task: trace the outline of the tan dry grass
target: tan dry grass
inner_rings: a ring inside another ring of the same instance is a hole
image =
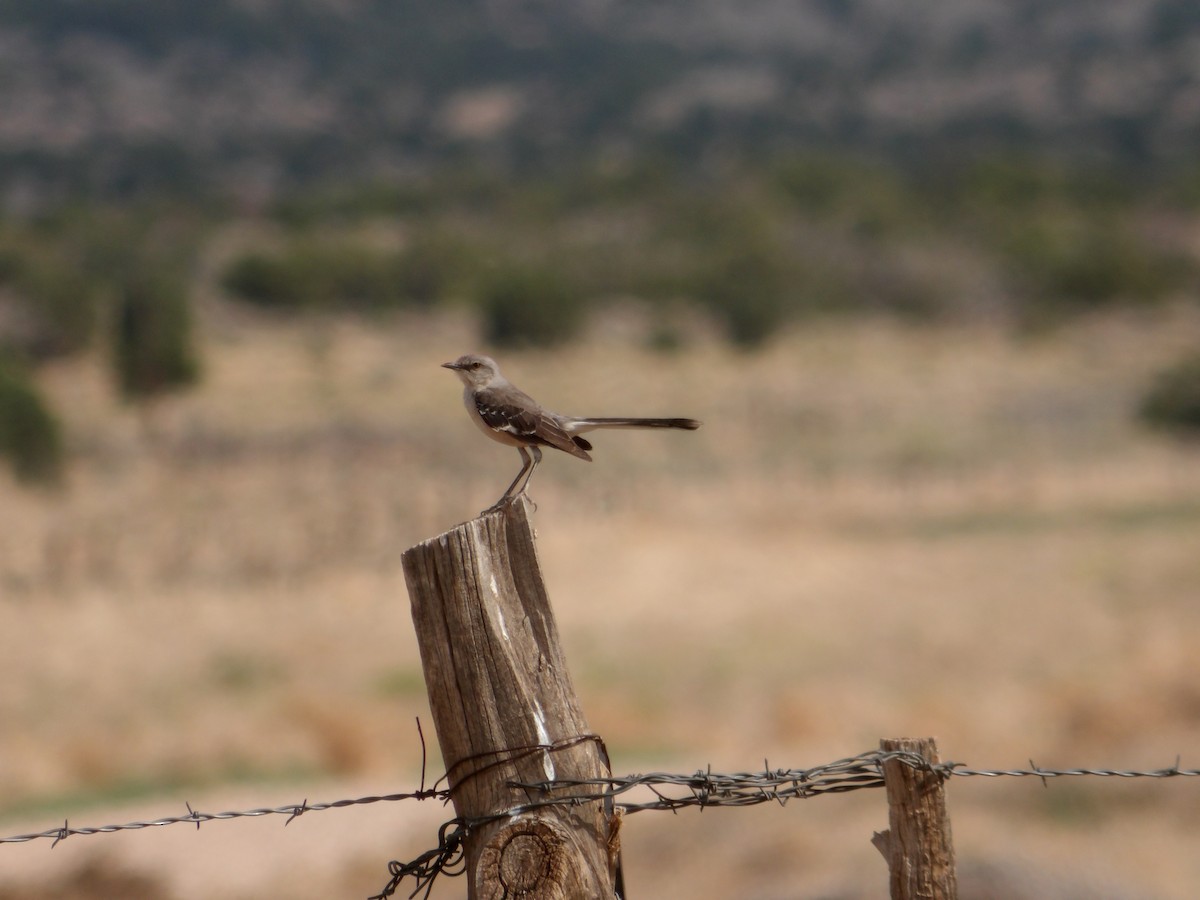
[[[760,355],[740,355],[702,336],[677,356],[645,353],[619,322],[600,323],[589,343],[563,350],[506,355],[508,374],[547,404],[595,414],[641,411],[699,416],[707,425],[695,435],[600,435],[594,464],[549,458],[535,481],[541,556],[584,706],[621,770],[814,764],[873,746],[880,736],[936,733],[945,755],[981,766],[1168,765],[1200,738],[1200,469],[1193,451],[1141,433],[1129,418],[1138,390],[1159,364],[1200,337],[1196,312],[1179,310],[1156,317],[1099,319],[1057,336],[1021,341],[992,328],[912,329],[885,322],[823,324],[787,334]],[[9,811],[59,795],[75,823],[135,812],[70,802],[139,781],[159,786],[149,816],[202,796],[223,807],[338,795],[410,788],[419,756],[412,717],[427,715],[399,566],[401,550],[486,506],[516,470],[516,455],[479,440],[458,405],[456,383],[436,365],[475,344],[464,319],[411,317],[388,322],[271,323],[215,305],[206,317],[207,378],[199,390],[141,417],[115,403],[94,360],[49,372],[47,384],[67,418],[75,457],[69,491],[49,499],[0,485],[0,720],[0,792]],[[1195,784],[953,783],[950,801],[965,871],[1040,885],[1030,896],[1192,897],[1200,886]],[[867,838],[885,823],[881,797],[859,795],[754,811],[631,819],[625,832],[631,889],[644,896],[880,896],[884,870]],[[394,808],[392,838],[350,811],[328,827],[329,856],[297,863],[296,837],[266,824],[246,830],[237,878],[181,865],[178,855],[227,860],[237,856],[213,826],[160,856],[134,836],[116,858],[164,878],[170,896],[257,896],[286,869],[292,896],[331,896],[331,884],[382,885],[384,856],[420,853],[434,833],[405,830],[431,815]],[[69,841],[48,858],[39,848],[3,848],[4,870],[45,884],[112,838]],[[6,833],[57,817],[34,809],[7,821]],[[224,779],[286,779],[286,787],[224,788]]]

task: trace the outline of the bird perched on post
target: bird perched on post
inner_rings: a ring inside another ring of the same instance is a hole
[[[498,501],[485,512],[493,511],[525,492],[533,472],[542,459],[541,446],[552,447],[587,461],[591,461],[592,444],[579,435],[593,430],[609,428],[671,428],[694,430],[700,427],[700,422],[687,418],[577,417],[558,414],[545,409],[504,377],[493,359],[484,355],[468,354],[442,365],[456,373],[464,384],[463,401],[472,419],[485,435],[500,443],[518,448],[523,467]]]

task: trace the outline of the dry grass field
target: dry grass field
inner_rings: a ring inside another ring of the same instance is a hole
[[[533,484],[540,553],[577,687],[593,728],[606,737],[616,772],[811,766],[875,747],[880,736],[936,735],[943,756],[979,767],[1159,767],[1200,765],[1200,452],[1143,431],[1131,417],[1139,392],[1157,367],[1200,340],[1200,313],[1193,307],[1138,317],[1112,315],[1032,338],[985,326],[910,327],[884,321],[823,323],[790,331],[753,356],[732,351],[697,324],[675,354],[643,350],[636,313],[610,314],[576,347],[503,356],[509,377],[548,405],[583,414],[680,414],[705,420],[699,433],[598,434],[593,464],[549,454]],[[185,813],[185,806],[212,811],[412,790],[420,777],[415,716],[432,732],[400,565],[403,550],[488,506],[517,471],[517,454],[482,440],[460,407],[458,382],[437,364],[477,346],[471,321],[451,316],[280,324],[213,304],[203,314],[205,377],[198,390],[142,413],[117,403],[96,359],[47,371],[44,382],[66,419],[73,461],[68,486],[51,496],[0,482],[0,824],[3,834]],[[301,817],[230,822],[0,847],[0,898],[366,897],[387,882],[386,862],[428,850],[449,810],[430,804],[383,804]],[[1200,893],[1200,782],[1170,781],[956,779],[948,795],[965,898],[1192,898]],[[886,867],[868,839],[887,824],[882,792],[861,792],[775,807],[629,817],[622,835],[631,897],[870,898],[886,896]],[[464,896],[465,882],[453,880],[434,896]]]

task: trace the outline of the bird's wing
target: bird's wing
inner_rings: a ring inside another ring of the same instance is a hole
[[[543,410],[527,395],[509,386],[506,391],[484,390],[475,394],[476,409],[484,423],[496,431],[505,432],[526,443],[553,447],[583,459],[590,459],[585,449],[567,433],[554,415]]]

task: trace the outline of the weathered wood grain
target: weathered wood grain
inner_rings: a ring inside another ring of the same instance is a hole
[[[576,696],[563,654],[539,565],[527,502],[522,497],[500,510],[482,515],[404,552],[403,563],[432,711],[456,811],[466,819],[497,817],[471,830],[466,842],[470,898],[598,898],[614,896],[617,822],[596,801],[505,815],[540,796],[511,784],[543,782],[559,778],[590,778],[609,774],[602,746],[591,733]]]

